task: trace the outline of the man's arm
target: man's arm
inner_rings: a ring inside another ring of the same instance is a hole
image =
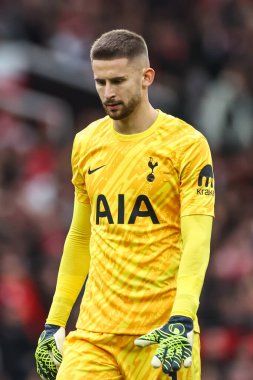
[[[135,340],[136,345],[142,347],[157,343],[159,344],[151,363],[154,368],[158,368],[162,365],[164,373],[168,374],[172,371],[176,371],[180,369],[182,361],[185,367],[190,367],[192,360],[193,329],[193,321],[196,315],[199,303],[199,299],[209,259],[211,234],[213,217],[205,215],[192,215],[182,217],[181,222],[181,226],[183,245],[183,250],[177,280],[177,291],[171,314],[168,322],[161,327],[155,329],[149,333],[142,336]]]
[[[199,305],[199,300],[209,259],[210,251],[210,246],[212,227],[213,217],[206,215],[190,215],[181,217],[181,228],[183,247],[183,251],[177,279],[177,291],[175,300],[173,306],[171,316],[176,315],[182,315],[194,319]]]
[[[65,336],[65,326],[73,306],[81,290],[88,273],[90,260],[89,248],[90,234],[90,205],[81,203],[75,196],[73,217],[69,231],[65,241],[63,253],[58,275],[56,289],[50,311],[46,322],[45,329],[40,336],[35,354],[37,369],[38,374],[44,379],[49,380],[55,380],[58,368],[62,360],[62,349]]]
[[[63,253],[58,274],[56,289],[50,311],[46,323],[58,325],[64,327],[66,324],[72,308],[81,290],[88,273],[90,260],[89,247],[90,233],[91,229],[90,224],[90,205],[79,202],[75,196],[73,216],[71,226],[65,241]]]

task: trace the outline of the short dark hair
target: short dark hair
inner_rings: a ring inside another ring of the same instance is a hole
[[[141,55],[148,57],[148,49],[145,41],[143,37],[131,31],[123,29],[116,29],[111,31],[110,31],[103,34],[94,42],[91,48],[90,55],[91,61],[96,60],[108,60],[120,58],[126,58],[131,59]]]

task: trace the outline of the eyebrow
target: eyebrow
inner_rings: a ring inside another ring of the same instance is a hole
[[[124,82],[123,81],[127,80],[127,76],[116,76],[118,77],[106,78],[108,79],[104,78],[98,78],[100,77],[94,78],[95,82],[100,83],[105,83],[107,79],[110,83]]]
[[[106,79],[109,80],[109,81],[116,80],[120,80],[127,79],[127,78],[126,74],[125,76],[118,76],[109,78]],[[105,79],[107,78],[94,77],[94,80],[107,80]]]

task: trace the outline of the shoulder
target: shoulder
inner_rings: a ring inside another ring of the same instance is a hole
[[[161,112],[160,121],[160,125],[158,131],[163,142],[166,142],[169,146],[171,150],[178,154],[182,153],[190,147],[197,147],[201,145],[209,147],[206,137],[198,130],[193,126],[181,119],[165,113],[160,111]]]
[[[108,128],[110,124],[110,118],[107,116],[103,117],[105,118],[98,119],[94,121],[88,125],[76,134],[75,139],[79,144],[89,140],[95,136],[99,135],[105,132],[106,128]]]
[[[162,146],[164,146],[174,166],[179,170],[182,165],[182,163],[193,159],[193,157],[197,157],[206,156],[210,154],[210,149],[207,140],[203,134],[194,127],[188,123],[181,119],[165,113],[161,113],[160,125],[157,131],[159,135],[159,140]]]
[[[194,141],[201,139],[205,139],[204,135],[193,126],[181,119],[165,113],[161,111],[160,110],[161,114],[161,128],[160,126],[161,131],[171,136],[172,139],[178,142],[193,140]]]

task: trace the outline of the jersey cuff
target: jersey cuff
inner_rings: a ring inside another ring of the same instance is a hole
[[[199,301],[195,298],[190,295],[186,294],[181,294],[183,295],[177,295],[174,303],[172,308],[171,315],[169,316],[181,315],[192,318],[194,321],[199,305]]]

